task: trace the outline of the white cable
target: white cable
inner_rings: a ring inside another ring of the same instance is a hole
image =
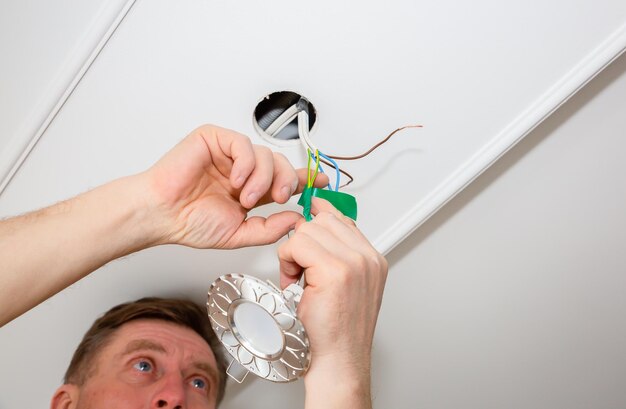
[[[316,153],[317,149],[311,141],[309,137],[309,117],[306,111],[302,110],[298,114],[298,131],[300,138],[300,140],[305,150],[310,149],[312,153]]]
[[[265,129],[265,133],[273,137],[274,137],[283,129],[297,117],[298,125],[298,132],[299,138],[305,150],[310,149],[312,153],[315,153],[317,149],[310,139],[309,136],[309,118],[308,113],[297,104],[291,106],[280,115]]]
[[[294,104],[285,111],[279,116],[266,128],[265,133],[275,138],[277,134],[286,126],[293,121],[293,120],[298,114],[299,110],[297,104]]]
[[[274,137],[283,129],[297,117],[299,138],[305,150],[310,149],[313,154],[316,150],[316,148],[309,138],[309,118],[308,113],[296,104],[293,104],[279,116],[265,129],[265,133],[273,137]]]

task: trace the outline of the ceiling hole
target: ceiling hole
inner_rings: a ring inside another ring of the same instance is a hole
[[[257,105],[254,111],[253,118],[253,123],[256,131],[264,138],[273,143],[281,146],[294,144],[298,143],[299,138],[297,116],[298,112],[303,110],[307,112],[309,119],[309,132],[313,129],[317,119],[316,110],[312,103],[300,94],[290,91],[278,91],[270,94],[264,97]]]

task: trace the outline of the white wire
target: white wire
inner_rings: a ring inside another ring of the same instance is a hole
[[[299,108],[297,103],[287,109],[279,116],[266,128],[265,133],[274,137],[297,116],[299,138],[305,150],[310,149],[312,153],[315,153],[317,148],[312,142],[309,137],[309,117],[307,112]]]
[[[316,153],[317,149],[311,141],[309,137],[309,118],[307,112],[302,109],[298,114],[298,131],[300,138],[300,140],[305,150],[310,149],[312,153]]]
[[[273,137],[274,137],[287,125],[292,122],[294,118],[298,115],[298,108],[296,104],[294,104],[285,111],[279,116],[266,128],[265,133]]]

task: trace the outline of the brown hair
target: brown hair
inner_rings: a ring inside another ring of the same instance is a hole
[[[75,351],[64,378],[64,383],[82,385],[92,373],[88,364],[93,362],[99,352],[107,343],[118,328],[128,322],[140,319],[155,319],[175,323],[189,328],[196,332],[208,343],[216,358],[219,375],[219,388],[217,396],[217,404],[223,398],[226,382],[226,362],[222,352],[222,346],[212,330],[210,322],[203,308],[191,301],[180,299],[168,299],[153,297],[146,297],[133,302],[124,303],[112,308],[94,322],[86,333]]]

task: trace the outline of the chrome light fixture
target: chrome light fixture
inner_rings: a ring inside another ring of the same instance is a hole
[[[254,277],[240,274],[228,274],[218,278],[209,288],[207,305],[208,315],[216,335],[232,358],[226,373],[238,383],[242,383],[249,372],[262,378],[276,382],[290,382],[304,375],[310,364],[309,341],[303,325],[295,313],[303,291],[300,285],[292,284],[282,291],[269,280],[265,282]]]

